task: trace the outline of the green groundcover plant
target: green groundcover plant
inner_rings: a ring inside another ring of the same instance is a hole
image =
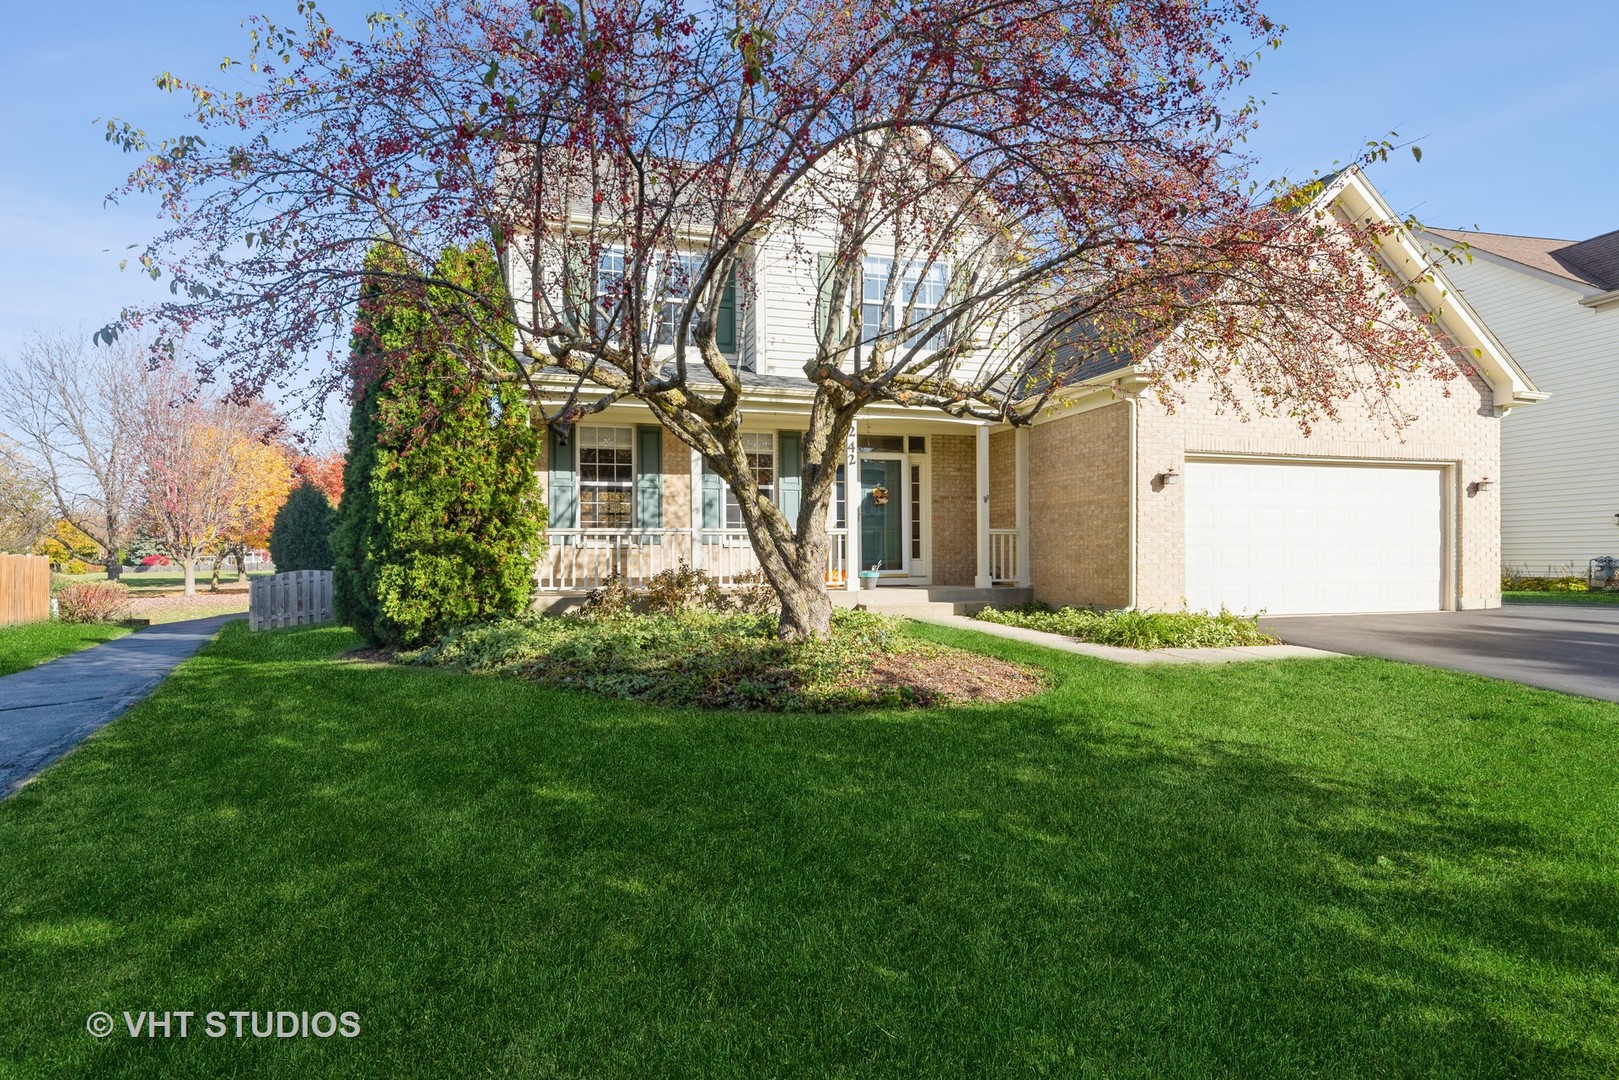
[[[1069,607],[1053,610],[1040,603],[1002,610],[986,609],[975,616],[982,621],[1054,633],[1091,643],[1138,649],[1222,647],[1279,644],[1279,639],[1259,629],[1256,617],[1244,617],[1223,610],[1217,615],[1188,612],[1145,612],[1131,609],[1100,612]]]
[[[822,712],[859,707],[923,705],[949,699],[948,689],[921,688],[902,678],[887,678],[890,665],[964,669],[983,662],[982,658],[905,634],[901,620],[860,611],[836,611],[830,640],[788,644],[777,637],[774,614],[722,613],[700,610],[641,615],[621,611],[515,618],[464,627],[450,632],[438,644],[399,656],[406,662],[519,677],[545,685],[578,689],[665,705],[754,710]],[[1043,688],[1043,677],[1025,668],[1026,692]]]

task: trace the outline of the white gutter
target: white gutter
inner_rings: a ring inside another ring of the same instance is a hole
[[[1127,475],[1128,479],[1128,539],[1129,551],[1127,608],[1135,609],[1137,600],[1137,570],[1140,553],[1137,548],[1137,488],[1138,474],[1137,429],[1138,401],[1134,393],[1125,395],[1124,399],[1128,407],[1129,422]]]
[[[1318,206],[1338,201],[1352,218],[1374,217],[1394,228],[1393,243],[1380,244],[1379,255],[1397,280],[1413,289],[1418,299],[1429,312],[1439,312],[1442,323],[1458,343],[1474,352],[1470,366],[1476,368],[1491,388],[1498,412],[1545,399],[1549,394],[1539,390],[1437,264],[1430,259],[1358,167],[1350,167],[1315,200]]]
[[[1594,309],[1601,309],[1614,304],[1619,304],[1619,289],[1609,291],[1585,298],[1579,301],[1580,305]]]

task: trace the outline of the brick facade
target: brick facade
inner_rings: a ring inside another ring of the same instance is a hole
[[[1470,485],[1482,476],[1500,476],[1499,425],[1490,388],[1480,377],[1457,378],[1446,385],[1420,375],[1403,386],[1398,400],[1403,411],[1417,417],[1398,433],[1377,422],[1356,401],[1344,404],[1339,422],[1323,421],[1308,438],[1290,418],[1252,416],[1246,423],[1218,408],[1207,388],[1186,387],[1187,401],[1170,413],[1149,397],[1142,398],[1138,420],[1137,531],[1137,605],[1144,608],[1178,609],[1185,593],[1184,484],[1153,490],[1153,478],[1169,466],[1184,473],[1187,455],[1251,456],[1289,459],[1344,458],[1365,461],[1426,461],[1448,465],[1446,482],[1453,513],[1451,520],[1453,563],[1450,568],[1452,602],[1461,609],[1499,606],[1499,500],[1495,487],[1470,493]]]
[[[689,528],[692,524],[692,479],[691,450],[665,428],[662,438],[662,515],[664,528]]]
[[[1030,580],[1037,599],[1056,605],[1120,607],[1129,603],[1129,404],[1121,401],[1098,409],[1064,415],[1030,429]]]
[[[1010,430],[992,433],[990,437],[989,462],[990,528],[995,529],[1016,528],[1016,461],[1015,432]]]
[[[972,586],[976,573],[976,522],[974,501],[976,484],[976,442],[974,436],[934,435],[929,437],[931,478],[932,584]]]

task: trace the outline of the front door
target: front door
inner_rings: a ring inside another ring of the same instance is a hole
[[[861,522],[860,553],[862,568],[902,574],[906,569],[907,548],[906,507],[903,460],[899,458],[862,457],[860,464],[861,488]]]

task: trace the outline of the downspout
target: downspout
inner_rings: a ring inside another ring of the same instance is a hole
[[[1134,392],[1125,395],[1129,415],[1128,436],[1128,550],[1129,554],[1128,569],[1128,587],[1127,608],[1135,609],[1137,601],[1137,570],[1139,555],[1137,548],[1137,482],[1138,464],[1137,431],[1138,401]]]

